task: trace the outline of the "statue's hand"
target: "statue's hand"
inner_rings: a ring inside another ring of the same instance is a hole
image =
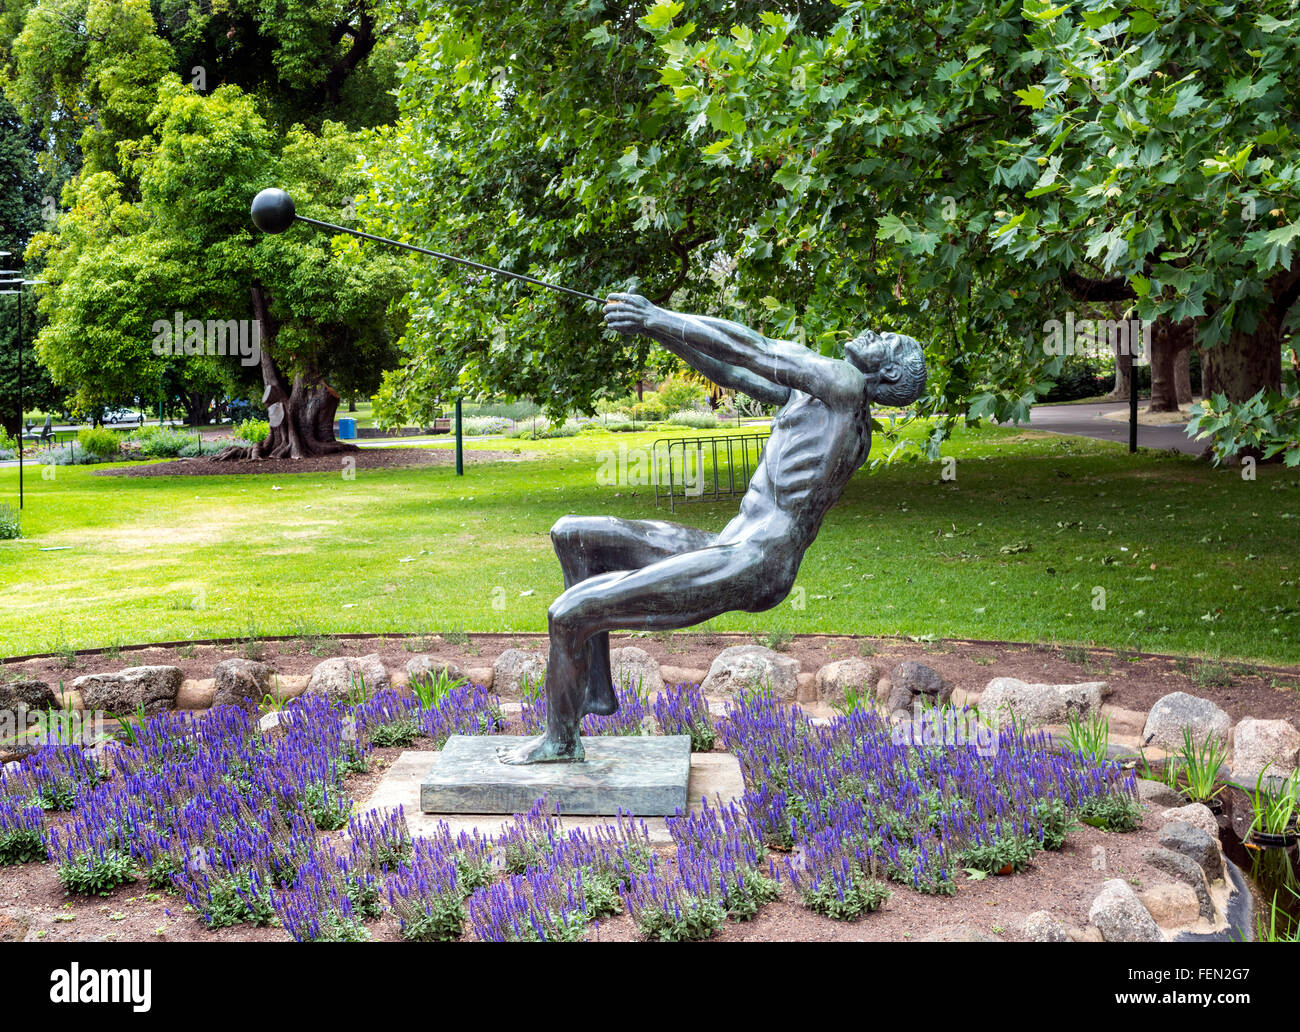
[[[605,305],[605,321],[609,327],[624,335],[633,335],[647,332],[651,319],[660,309],[642,295],[623,293],[610,294]]]

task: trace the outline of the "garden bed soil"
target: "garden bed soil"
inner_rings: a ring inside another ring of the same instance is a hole
[[[1263,719],[1290,719],[1300,727],[1300,668],[1264,668],[1238,664],[1214,665],[1215,680],[1228,680],[1228,684],[1210,684],[1201,661],[1040,645],[951,641],[924,643],[896,639],[837,636],[799,636],[782,645],[782,652],[800,661],[803,672],[814,673],[827,662],[865,654],[885,677],[903,660],[917,660],[935,669],[960,691],[982,691],[993,676],[1011,676],[1030,682],[1069,683],[1104,679],[1111,687],[1106,702],[1128,710],[1147,711],[1160,697],[1178,690],[1212,699],[1236,721],[1247,716]],[[506,633],[443,637],[437,636],[309,636],[282,640],[264,639],[219,645],[197,644],[163,647],[125,648],[115,652],[5,662],[0,668],[0,677],[34,677],[55,686],[84,674],[116,670],[129,666],[161,664],[179,666],[187,679],[210,679],[218,661],[239,655],[260,659],[281,675],[307,675],[326,657],[378,654],[390,670],[402,670],[413,655],[424,654],[454,662],[463,669],[490,667],[497,654],[508,648],[546,649],[545,634]],[[687,632],[664,635],[615,635],[610,644],[643,648],[663,665],[705,671],[722,648],[755,642],[753,635]]]
[[[295,459],[249,459],[234,461],[218,461],[213,458],[187,458],[140,464],[99,471],[94,475],[133,477],[158,476],[213,476],[247,474],[268,474],[279,475],[299,473],[340,472],[345,460],[355,463],[348,468],[355,470],[419,466],[444,466],[454,464],[455,451],[447,448],[409,448],[366,448],[344,453]],[[471,463],[524,461],[533,456],[529,453],[471,449],[463,452],[465,462]]]

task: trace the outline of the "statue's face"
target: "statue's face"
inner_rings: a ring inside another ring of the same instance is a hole
[[[871,330],[867,330],[846,345],[846,358],[857,368],[875,382],[896,380],[898,376],[897,365],[894,355],[893,334],[880,335]]]

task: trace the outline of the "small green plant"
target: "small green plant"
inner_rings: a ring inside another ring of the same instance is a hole
[[[402,920],[401,935],[405,940],[415,942],[444,942],[456,940],[462,934],[467,916],[463,900],[458,895],[438,893],[421,900],[422,906],[403,909],[395,903],[394,910]]]
[[[237,439],[252,445],[261,444],[270,436],[270,426],[267,420],[247,419],[233,426],[233,436]]]
[[[260,702],[260,708],[264,713],[281,712],[287,708],[291,700],[283,696],[280,689],[279,676],[274,675],[272,691],[265,694]]]
[[[845,688],[843,702],[835,702],[831,704],[831,708],[838,713],[845,716],[857,711],[874,709],[876,704],[874,693],[871,689],[858,686],[851,685]]]
[[[727,912],[718,900],[705,896],[688,896],[672,912],[656,907],[647,908],[638,915],[636,925],[641,934],[650,940],[664,942],[701,941],[708,939],[725,923]]]
[[[876,647],[872,641],[864,638],[858,640],[857,647],[858,654],[863,657],[868,657],[876,655],[878,651]]]
[[[312,784],[307,787],[303,795],[303,809],[320,831],[336,831],[346,826],[352,811],[352,802],[342,791],[331,786]]]
[[[22,537],[20,513],[7,503],[0,503],[0,540],[16,539]]]
[[[877,910],[891,897],[891,890],[882,882],[855,872],[848,888],[837,887],[831,879],[824,879],[819,888],[806,890],[800,894],[804,903],[811,911],[836,920],[851,921],[863,914]]]
[[[1025,870],[1037,849],[1037,842],[1022,835],[1008,835],[993,841],[970,847],[961,854],[962,863],[966,868],[992,873],[1007,871],[1018,872]]]
[[[446,668],[442,668],[413,676],[410,683],[410,688],[423,710],[435,709],[454,690],[467,684],[469,679],[462,677],[454,679]]]
[[[1067,719],[1068,734],[1071,750],[1092,759],[1099,764],[1106,762],[1109,746],[1109,720],[1105,715],[1094,714],[1084,718],[1072,712]]]
[[[117,732],[117,738],[131,748],[139,743],[139,731],[147,719],[143,702],[138,704],[134,712],[134,723],[130,716],[124,716],[113,713],[108,714],[109,718],[117,721],[118,725]]]
[[[1263,788],[1269,764],[1257,776],[1254,792],[1250,793],[1254,818],[1247,834],[1258,832],[1278,836],[1295,834],[1297,816],[1300,811],[1300,771],[1294,772],[1282,782],[1279,788],[1269,791]]]
[[[41,827],[35,828],[19,828],[6,832],[0,832],[0,866],[24,864],[34,862],[44,862],[49,858]]]
[[[1104,830],[1123,833],[1135,830],[1141,825],[1142,808],[1136,799],[1126,793],[1115,792],[1106,795],[1090,797],[1083,802],[1078,811],[1082,823]]]
[[[1219,773],[1227,759],[1228,750],[1222,739],[1212,733],[1198,742],[1189,726],[1183,728],[1183,744],[1172,766],[1182,781],[1182,793],[1193,802],[1209,802],[1223,792],[1227,785],[1219,781]]]
[[[754,643],[778,652],[783,651],[794,640],[794,634],[786,629],[774,628],[765,633],[754,635]]]
[[[446,643],[451,645],[460,647],[467,646],[470,640],[469,635],[463,628],[458,625],[455,629],[444,631],[441,636]]]
[[[106,850],[101,853],[83,853],[58,866],[58,878],[67,892],[79,895],[108,895],[118,886],[136,881],[136,874],[130,856],[117,850]]]

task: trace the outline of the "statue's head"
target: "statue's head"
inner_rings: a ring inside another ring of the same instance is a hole
[[[923,353],[920,344],[911,337],[891,332],[880,334],[867,330],[846,345],[846,358],[869,379],[871,400],[877,404],[891,406],[905,406],[916,400],[923,392],[926,380],[926,371]]]

